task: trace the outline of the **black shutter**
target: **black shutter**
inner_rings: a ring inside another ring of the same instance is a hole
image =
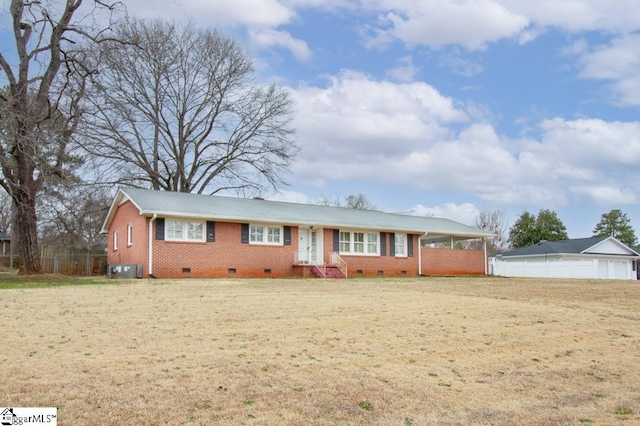
[[[380,235],[380,255],[382,256],[386,256],[387,254],[387,235],[385,232],[381,232]]]
[[[389,255],[391,256],[395,256],[395,233],[389,233]]]
[[[407,249],[408,257],[412,257],[414,256],[413,237],[415,237],[411,234],[408,234],[407,237]]]
[[[340,247],[339,235],[339,231],[338,229],[334,229],[333,232],[333,251],[337,253],[339,253]]]
[[[249,242],[249,224],[248,224],[244,223],[246,224],[241,224],[241,243],[244,244],[248,244]]]
[[[156,240],[164,240],[165,238],[165,230],[164,232],[165,226],[165,219],[163,218],[157,218],[155,222],[156,228],[155,227],[156,232],[155,237]]]
[[[215,242],[215,222],[211,221],[207,221],[206,241],[209,242]]]
[[[291,245],[291,227],[289,226],[284,226],[283,233],[284,231],[284,245]]]

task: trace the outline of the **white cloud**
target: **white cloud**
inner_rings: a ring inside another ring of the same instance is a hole
[[[254,44],[263,48],[278,47],[283,47],[291,51],[294,56],[300,61],[305,62],[310,60],[313,55],[306,42],[292,37],[288,32],[275,30],[268,28],[261,28],[259,29],[250,30],[250,35],[251,39]]]
[[[446,136],[449,131],[442,123],[459,122],[467,119],[466,114],[455,106],[453,100],[442,95],[432,87],[424,83],[406,83],[400,84],[384,81],[376,81],[361,73],[345,71],[337,76],[329,78],[329,86],[325,88],[303,86],[294,92],[298,112],[296,126],[300,135],[308,135],[308,140],[304,141],[303,149],[306,157],[313,157],[316,164],[324,160],[333,161],[335,157],[351,161],[368,160],[372,155],[386,158],[401,157],[424,145]]]
[[[389,77],[397,81],[402,82],[410,82],[414,81],[414,79],[419,69],[413,64],[413,58],[410,56],[406,56],[399,59],[399,64],[395,67],[387,71],[386,74]]]
[[[484,72],[484,65],[478,61],[474,61],[464,58],[460,51],[458,49],[455,49],[440,56],[439,60],[439,64],[450,69],[456,74],[466,77],[472,77]]]
[[[592,185],[578,186],[571,188],[574,193],[581,195],[588,201],[598,204],[603,205],[635,204],[640,203],[639,194],[630,188],[622,188],[617,184],[612,184]]]
[[[615,38],[608,45],[600,45],[590,51],[582,53],[579,59],[579,64],[581,68],[580,77],[594,79],[611,81],[611,88],[613,92],[614,101],[623,105],[640,105],[640,78],[637,73],[640,68],[640,35],[634,34]]]
[[[180,18],[190,19],[200,24],[221,26],[248,25],[268,26],[275,27],[287,23],[295,16],[295,12],[290,8],[283,5],[281,1],[275,0],[244,0],[240,2],[236,0],[219,0],[215,1],[205,0],[156,1],[152,2],[148,0],[130,0],[126,2],[129,13],[143,17],[159,17],[171,19]]]
[[[599,30],[615,33],[631,32],[640,28],[640,3],[634,0],[540,0],[533,1],[529,0],[496,0],[512,12],[524,15],[531,21],[542,27],[555,27],[570,32],[577,32]]]
[[[621,168],[619,167],[636,168],[640,162],[640,122],[609,122],[598,119],[581,119],[570,121],[558,118],[543,121],[540,126],[544,133],[541,144],[528,146],[532,152],[545,155],[551,158],[561,158],[581,166],[596,169]]]
[[[484,49],[489,42],[516,36],[530,23],[525,16],[512,12],[495,0],[480,0],[463,2],[454,0],[433,0],[429,1],[415,0],[379,0],[365,3],[363,7],[380,11],[380,26],[372,42],[386,43],[390,37],[401,40],[408,45],[425,45],[434,48],[439,48],[446,45],[455,44],[463,46],[470,50]]]
[[[598,119],[547,119],[537,124],[537,138],[512,140],[498,134],[491,124],[475,117],[468,108],[442,95],[426,83],[395,83],[374,80],[362,73],[345,72],[331,78],[326,88],[302,86],[295,92],[299,113],[297,120],[298,136],[303,148],[294,172],[305,182],[332,182],[364,180],[440,192],[467,193],[496,205],[540,205],[549,208],[567,205],[577,200],[623,200],[637,204],[640,194],[628,182],[638,181],[637,165],[640,161],[640,122],[609,122]]]
[[[589,31],[600,31],[612,34],[627,34],[640,30],[640,2],[633,0],[535,0],[479,0],[471,1],[449,0],[373,0],[360,3],[363,10],[379,14],[378,22],[370,31],[372,35],[368,41],[369,46],[383,46],[396,39],[410,46],[421,45],[436,49],[450,45],[457,45],[471,51],[484,49],[488,44],[505,39],[515,39],[522,45],[538,38],[548,28],[556,28],[569,33],[579,33]]]
[[[297,15],[295,7],[317,6],[312,2],[296,1],[287,3],[281,0],[245,0],[241,2],[234,0],[220,0],[216,1],[202,0],[161,1],[150,4],[149,0],[130,0],[126,5],[131,14],[143,17],[156,17],[168,19],[184,19],[193,21],[200,25],[227,28],[241,26],[246,27],[250,39],[255,46],[264,49],[269,49],[273,47],[281,47],[290,51],[298,61],[306,62],[311,59],[312,53],[306,42],[295,38],[288,32],[278,28],[291,22]],[[339,2],[335,2],[334,7],[340,6]]]
[[[446,218],[462,223],[470,225],[474,224],[476,218],[480,210],[473,204],[469,203],[458,204],[452,203],[446,203],[442,205],[433,207],[428,207],[418,204],[411,208],[408,214],[418,216],[424,216]]]
[[[264,198],[268,200],[274,201],[289,202],[295,203],[308,204],[312,202],[309,197],[304,194],[294,191],[284,190],[280,190],[280,191],[268,194]]]

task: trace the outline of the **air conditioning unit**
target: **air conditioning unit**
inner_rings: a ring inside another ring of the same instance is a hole
[[[143,269],[142,265],[138,264],[108,264],[107,271],[107,278],[142,278],[143,274]]]

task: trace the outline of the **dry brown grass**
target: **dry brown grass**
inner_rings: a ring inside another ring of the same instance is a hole
[[[430,278],[387,280],[235,280],[133,281],[125,284],[1,290],[3,313],[0,361],[2,375],[1,404],[8,406],[58,406],[59,424],[233,424],[402,425],[631,424],[640,421],[640,282]]]

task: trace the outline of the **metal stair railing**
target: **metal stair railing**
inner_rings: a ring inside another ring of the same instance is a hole
[[[337,252],[332,252],[331,255],[331,263],[330,261],[331,266],[336,266],[343,274],[345,278],[348,278],[348,269],[346,261],[344,261]]]

